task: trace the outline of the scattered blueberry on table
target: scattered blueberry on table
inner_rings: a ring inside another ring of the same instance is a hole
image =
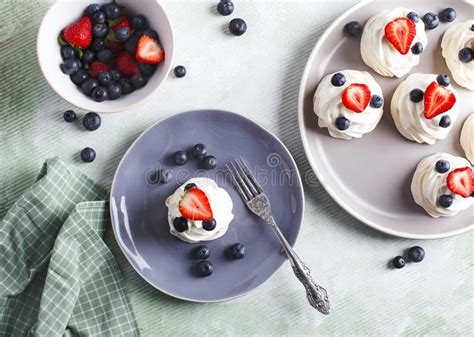
[[[89,131],[93,131],[98,129],[101,125],[101,118],[98,114],[93,112],[90,112],[85,115],[84,116],[82,122],[85,129]]]
[[[186,151],[178,151],[174,153],[173,158],[175,164],[180,166],[185,165],[188,159]]]
[[[392,260],[392,264],[394,268],[400,269],[404,267],[406,263],[404,258],[401,256],[397,256]]]
[[[423,248],[418,246],[413,246],[415,247],[411,247],[408,251],[408,256],[411,261],[416,262],[420,262],[424,259],[425,253],[425,252]]]
[[[96,153],[95,150],[89,147],[87,147],[83,149],[80,154],[81,160],[85,162],[90,162],[94,161],[96,157]]]
[[[229,30],[231,34],[235,36],[239,36],[243,35],[246,31],[247,29],[247,25],[245,21],[243,19],[239,18],[234,18],[236,19],[232,19],[229,24]]]
[[[210,252],[211,252],[208,246],[206,245],[199,245],[191,250],[191,255],[192,257],[200,260],[204,260],[209,258],[210,256]]]
[[[76,113],[72,110],[66,110],[63,115],[64,120],[69,123],[74,122],[76,119],[77,118]]]
[[[202,163],[203,168],[207,170],[211,170],[217,167],[217,158],[211,155],[208,155],[203,158]]]
[[[441,12],[439,16],[442,21],[447,22],[452,22],[456,19],[457,15],[455,9],[451,8],[447,8],[442,11]]]
[[[180,65],[179,65],[174,68],[174,75],[178,78],[183,78],[186,74],[186,68],[184,66]]]
[[[232,259],[241,259],[245,256],[246,252],[245,246],[243,244],[239,243],[235,243],[227,249],[227,256]]]
[[[232,1],[230,0],[220,0],[220,1],[217,6],[217,11],[220,15],[225,16],[231,15],[234,10],[234,5]]]
[[[163,169],[159,169],[156,173],[157,175],[157,179],[158,183],[163,184],[168,184],[173,176],[173,175],[170,170],[165,169],[161,168]]]
[[[196,264],[196,272],[198,276],[206,277],[207,276],[211,275],[213,272],[213,266],[211,262],[207,260],[203,260]]]
[[[354,37],[359,37],[362,33],[362,27],[360,23],[356,21],[351,21],[344,26],[344,32],[346,32],[349,36]]]
[[[192,154],[194,158],[199,160],[203,160],[207,152],[206,148],[204,144],[199,143],[199,144],[194,145],[194,146],[192,149]]]
[[[439,19],[437,15],[431,12],[427,12],[423,17],[423,21],[427,29],[432,30],[430,29],[435,29],[439,24]]]

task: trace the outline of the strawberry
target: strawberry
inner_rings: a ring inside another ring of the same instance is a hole
[[[151,37],[147,35],[142,35],[138,41],[136,53],[136,59],[141,62],[150,64],[154,64],[158,63],[164,59],[164,51],[160,45],[156,40]]]
[[[367,85],[355,83],[348,86],[343,93],[342,100],[343,103],[346,108],[353,111],[357,113],[363,112],[369,104],[371,98],[371,94],[370,90]]]
[[[106,64],[100,61],[94,61],[90,64],[89,69],[89,70],[91,77],[95,78],[101,73],[110,71],[110,67]]]
[[[416,26],[414,22],[408,18],[400,17],[389,22],[385,27],[385,35],[387,39],[402,55],[406,55],[409,51],[416,34]]]
[[[122,42],[110,40],[107,40],[107,48],[113,52],[114,53],[116,53],[124,49],[124,43]]]
[[[140,71],[138,65],[131,54],[130,54],[126,51],[121,51],[117,56],[115,60],[115,66],[118,71],[123,75],[127,76],[131,76],[139,73]]]
[[[112,24],[111,27],[114,31],[118,29],[118,28],[125,27],[130,31],[132,30],[132,27],[128,18],[129,17],[123,17],[116,20],[118,20],[115,24],[115,20]]]
[[[182,216],[187,219],[200,221],[211,220],[213,216],[209,201],[205,193],[201,189],[194,187],[195,188],[188,189],[185,193],[179,204],[179,210]]]
[[[447,178],[447,184],[449,189],[454,193],[462,196],[466,198],[471,196],[474,192],[474,171],[469,167],[459,168],[454,170],[450,172]]]
[[[424,98],[424,117],[427,119],[431,119],[442,113],[446,112],[452,108],[456,101],[456,98],[453,93],[444,87],[439,85],[437,82],[433,81],[426,90]]]
[[[91,43],[92,39],[92,23],[90,17],[84,16],[78,21],[68,26],[64,29],[63,36],[64,40],[74,46],[84,49],[89,47]]]

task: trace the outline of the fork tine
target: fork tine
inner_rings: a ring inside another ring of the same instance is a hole
[[[227,163],[226,165],[227,169],[230,173],[232,180],[234,186],[240,195],[242,199],[247,202],[250,200],[246,193],[243,191],[235,176],[235,174],[231,168]]]
[[[254,196],[247,185],[237,167],[235,163],[235,161],[231,161],[230,164],[232,166],[234,173],[236,177],[236,180],[246,195],[248,200],[252,199]]]
[[[259,193],[249,178],[244,169],[237,159],[234,159],[235,162],[237,167],[238,167],[240,173],[242,174],[243,180],[247,187],[251,192],[253,197],[257,196]]]
[[[240,157],[239,158],[244,168],[244,172],[248,178],[249,178],[256,190],[257,190],[258,194],[263,193],[263,190],[261,186],[257,181],[256,179],[250,171],[250,170],[244,160]]]

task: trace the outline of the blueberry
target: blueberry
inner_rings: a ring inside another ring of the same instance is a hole
[[[147,81],[146,77],[142,74],[140,73],[132,76],[130,80],[133,87],[138,88],[136,89],[141,88],[145,86]]]
[[[362,27],[360,23],[356,21],[351,21],[344,26],[344,32],[353,37],[358,37],[361,35],[362,31]]]
[[[234,10],[234,4],[229,0],[221,0],[217,6],[217,11],[220,15],[227,16],[231,14]]]
[[[102,6],[102,9],[104,13],[106,18],[109,20],[114,20],[118,18],[121,14],[123,9],[123,7],[114,2],[112,2]]]
[[[158,34],[155,30],[151,29],[144,29],[146,30],[142,30],[138,31],[136,35],[139,37],[146,35],[154,39],[154,40],[158,40]]]
[[[450,195],[441,195],[439,198],[439,205],[445,208],[449,208],[452,205],[453,201],[453,197]]]
[[[92,93],[93,89],[94,89],[99,86],[99,82],[97,80],[90,78],[89,78],[81,84],[81,89],[84,94],[88,96],[90,96]]]
[[[187,161],[188,160],[187,155],[185,151],[178,151],[176,152],[175,152],[173,157],[174,159],[174,163],[177,165],[184,165]]]
[[[92,14],[91,19],[94,24],[98,24],[96,23],[102,24],[106,22],[105,14],[101,11],[99,11]]]
[[[106,86],[112,82],[112,76],[110,72],[103,72],[99,74],[98,73],[97,79],[101,85]]]
[[[146,18],[142,15],[136,15],[131,17],[131,23],[132,27],[136,30],[140,30],[148,28],[147,27],[147,22]]]
[[[130,53],[134,55],[136,52],[137,45],[139,37],[138,34],[136,34],[130,38],[126,41],[124,45],[126,50]]]
[[[60,66],[60,68],[63,73],[67,75],[70,75],[76,73],[81,67],[80,61],[79,61],[76,59],[66,59]]]
[[[377,109],[382,107],[383,105],[383,98],[381,96],[377,95],[373,95],[371,98],[370,102],[370,106]]]
[[[410,92],[409,96],[411,101],[415,103],[421,102],[423,100],[424,96],[424,92],[420,89],[414,89]]]
[[[440,14],[440,19],[445,22],[452,22],[456,19],[457,15],[455,9],[451,8],[445,8]]]
[[[198,187],[197,186],[197,185],[193,183],[189,183],[185,185],[184,190],[186,191],[190,189]]]
[[[83,149],[80,154],[81,160],[85,162],[90,162],[94,161],[96,157],[96,153],[95,150],[89,147],[87,147]]]
[[[186,68],[184,66],[180,65],[179,65],[174,68],[174,73],[177,78],[181,78],[185,76],[186,74]]]
[[[204,169],[208,170],[215,169],[217,165],[217,160],[214,156],[210,155],[206,156],[205,156],[202,162],[202,165]]]
[[[72,110],[67,110],[66,112],[65,110],[63,117],[66,122],[70,123],[76,120],[76,113]]]
[[[235,36],[239,36],[243,35],[246,31],[247,30],[247,26],[246,22],[243,19],[238,18],[232,19],[229,24],[229,32]]]
[[[112,52],[108,49],[103,49],[97,52],[97,59],[102,62],[107,63],[111,62],[114,56]]]
[[[464,47],[466,48],[461,49],[458,54],[459,60],[464,63],[468,63],[472,61],[474,57],[474,53],[472,49],[468,47]]]
[[[96,87],[92,92],[92,98],[97,102],[102,102],[106,100],[107,100],[108,96],[107,91],[104,87],[98,86],[100,87]]]
[[[86,9],[84,13],[84,14],[88,16],[92,16],[95,13],[100,11],[101,10],[101,6],[99,4],[93,3],[95,4],[90,4]]]
[[[75,55],[75,49],[68,45],[65,45],[61,47],[61,55],[63,59],[64,60],[73,58]]]
[[[331,84],[334,86],[339,87],[345,84],[346,83],[346,79],[344,75],[341,73],[336,73],[332,76],[331,80]]]
[[[85,115],[84,116],[82,122],[85,129],[89,131],[93,131],[97,129],[101,126],[101,118],[98,114],[93,112],[90,112]]]
[[[424,259],[425,253],[424,249],[423,248],[418,246],[413,246],[415,247],[411,247],[408,251],[408,256],[412,262],[420,262]]]
[[[197,259],[202,260],[208,259],[210,256],[210,250],[208,246],[206,245],[199,245],[191,250],[191,256]]]
[[[105,48],[106,44],[106,43],[104,39],[96,39],[92,42],[91,46],[92,50],[96,52],[97,52]]]
[[[188,230],[188,222],[186,218],[182,217],[178,217],[173,220],[173,225],[174,229],[178,232],[183,232],[187,230]]]
[[[413,54],[418,55],[422,53],[424,49],[423,44],[420,42],[416,42],[411,48],[411,50]]]
[[[350,121],[346,118],[342,116],[336,118],[335,124],[337,128],[337,129],[343,131],[348,129],[350,125]]]
[[[445,86],[446,87],[450,85],[450,79],[448,75],[444,74],[441,74],[436,77],[437,81],[441,86]]]
[[[168,184],[173,176],[173,175],[171,172],[171,171],[164,169],[160,169],[156,172],[157,174],[158,183],[163,184]]]
[[[213,218],[214,219],[202,221],[202,225],[203,229],[207,231],[211,231],[215,229],[216,225],[216,220]]]
[[[415,23],[418,23],[419,21],[419,17],[417,13],[415,12],[410,12],[407,14],[407,18],[408,18]]]
[[[227,249],[227,254],[229,258],[238,259],[240,259],[244,257],[246,253],[246,250],[244,245],[240,243],[235,243]]]
[[[471,31],[474,31],[474,24],[472,24],[470,28]]]
[[[437,15],[431,12],[427,12],[423,17],[423,22],[424,22],[427,29],[435,29],[439,24],[439,20]]]
[[[139,68],[141,73],[148,77],[150,77],[155,72],[156,68],[156,64],[151,64],[140,62],[138,62]]]
[[[89,75],[87,71],[83,69],[80,69],[80,70],[70,76],[71,80],[74,84],[78,86],[80,85],[89,78]]]
[[[111,76],[113,81],[119,81],[121,77],[120,72],[119,74],[118,70],[114,69],[110,71]]]
[[[435,168],[437,172],[441,173],[445,173],[449,171],[450,169],[450,164],[448,161],[444,160],[438,160],[435,165]]]
[[[92,31],[94,37],[97,38],[103,38],[107,36],[109,30],[108,25],[107,25],[104,23],[97,23],[95,24],[94,25]]]
[[[204,261],[200,261],[196,266],[196,272],[198,276],[206,277],[207,276],[211,275],[213,272],[213,267],[212,263],[207,260],[202,260]]]
[[[443,128],[448,128],[451,124],[451,120],[449,116],[450,115],[444,115],[446,116],[442,116],[439,123],[439,126]]]
[[[130,93],[134,91],[135,89],[130,82],[131,81],[127,78],[126,77],[122,78],[118,81],[122,88],[122,94],[125,95]]]
[[[203,160],[207,152],[206,148],[204,144],[197,144],[193,147],[192,152],[192,154],[194,158],[199,160]]]
[[[82,56],[82,59],[81,59],[84,64],[89,64],[93,61],[95,60],[95,54],[93,50],[88,49],[86,50],[85,50]]]
[[[106,88],[109,100],[115,100],[121,97],[122,93],[122,87],[117,83],[110,83]]]
[[[123,42],[129,39],[130,37],[130,32],[128,28],[126,27],[121,27],[116,30],[115,31],[115,36],[117,40]]]
[[[397,256],[392,260],[392,264],[395,268],[399,269],[404,267],[406,263],[404,258],[401,256]]]

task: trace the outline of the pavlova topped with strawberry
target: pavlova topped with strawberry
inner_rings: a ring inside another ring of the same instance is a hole
[[[412,74],[405,79],[396,89],[391,102],[391,113],[398,131],[406,138],[421,143],[434,144],[437,140],[441,140],[446,138],[450,131],[459,114],[459,106],[457,102],[457,93],[450,83],[450,78],[446,75],[424,74]]]
[[[423,22],[413,10],[402,8],[395,8],[386,10],[370,18],[365,25],[361,40],[361,55],[364,62],[370,67],[378,73],[383,76],[391,77],[395,76],[399,78],[403,76],[409,72],[413,66],[418,65],[420,61],[420,56],[427,44],[427,36],[425,32],[425,27]]]
[[[217,239],[225,234],[234,216],[232,212],[233,208],[233,203],[228,193],[223,189],[218,186],[214,180],[202,177],[191,179],[178,188],[173,194],[166,199],[165,203],[168,208],[168,220],[171,234],[186,242],[193,243]]]
[[[73,83],[78,86],[83,93],[97,101],[114,100],[146,85],[148,79],[155,71],[158,63],[164,60],[165,54],[160,44],[157,32],[149,27],[146,18],[142,15],[127,16],[124,7],[114,2],[102,5],[96,4],[89,5],[80,19],[66,27],[61,33],[58,39],[60,45],[63,62],[60,66],[63,73],[70,76]]]
[[[344,139],[359,138],[363,135],[372,131],[381,119],[383,112],[383,104],[384,102],[381,88],[372,76],[367,72],[352,70],[345,70],[325,76],[319,83],[313,99],[314,111],[318,117],[318,123],[319,127],[328,129],[329,133],[332,137]]]

